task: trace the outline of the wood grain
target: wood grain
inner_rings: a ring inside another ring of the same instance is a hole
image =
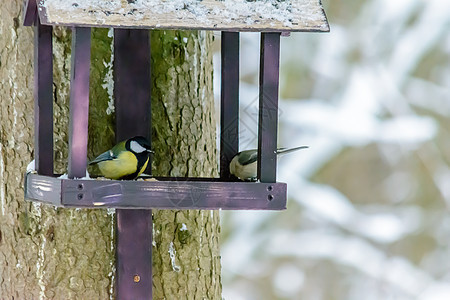
[[[281,210],[286,208],[286,199],[287,185],[283,183],[222,182],[216,181],[193,181],[185,180],[177,181],[173,180],[167,181],[138,181],[63,179],[29,173],[26,177],[25,198],[28,200],[42,202],[57,206],[87,208],[100,208],[109,207],[131,209],[142,208],[147,209],[151,208],[166,209],[217,209],[240,210]]]

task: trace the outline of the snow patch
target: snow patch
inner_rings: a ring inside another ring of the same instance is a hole
[[[170,256],[171,262],[172,267],[173,271],[178,272],[181,270],[180,266],[176,265],[176,260],[175,262],[176,256],[176,250],[175,250],[173,242],[170,242],[169,249],[168,251]]]
[[[114,32],[113,28],[110,28],[108,32],[108,37],[111,37],[112,39],[110,47],[111,49],[111,54],[109,62],[103,62],[104,66],[108,69],[103,80],[103,82],[102,87],[107,91],[109,99],[108,102],[108,106],[106,110],[106,115],[110,115],[115,112],[114,99],[114,86],[113,73],[114,51]]]
[[[304,284],[306,276],[302,270],[295,266],[289,265],[282,265],[276,272],[273,279],[273,284],[278,295],[283,298],[294,299],[296,295],[298,295],[300,291]]]
[[[0,198],[1,212],[3,216],[5,215],[6,203],[5,188],[4,173],[5,167],[3,159],[3,145],[4,144],[0,143]]]
[[[34,172],[35,170],[35,160],[33,159],[27,166],[26,172],[29,173]]]
[[[114,228],[115,228],[114,224],[115,214],[115,209],[113,208],[108,208],[107,211],[107,216],[108,214],[111,218],[110,222],[111,226],[110,235],[110,247],[111,253],[115,253],[115,244],[114,242],[115,238],[114,234],[115,232]],[[109,287],[110,300],[114,300],[114,293],[115,273],[116,270],[115,265],[115,260],[110,260],[110,267],[112,271],[108,274],[108,277],[110,277],[110,289]]]
[[[107,1],[77,0],[76,2],[63,0],[41,0],[38,8],[46,7],[50,18],[58,19],[58,11],[70,12],[75,20],[77,16],[84,16],[86,11],[90,12],[89,16],[95,18],[96,23],[103,24],[111,15],[120,14],[129,22],[141,21],[149,18],[158,19],[170,14],[175,19],[194,19],[196,23],[210,25],[218,23],[227,24],[233,22],[243,23],[247,25],[257,25],[266,20],[274,27],[276,21],[287,27],[292,27],[301,24],[307,25],[321,22],[321,28],[327,28],[322,6],[318,0],[297,0],[293,1],[263,0],[252,1],[244,0],[224,0],[211,3],[194,0],[173,0],[169,1],[153,0],[137,0],[127,3],[119,0]]]
[[[93,180],[95,179],[91,178],[89,172],[88,174],[88,170],[86,170],[85,175],[85,176],[80,178],[76,178],[74,179],[89,180]],[[68,175],[69,174],[65,173],[61,175],[57,178],[60,179],[69,179]]]

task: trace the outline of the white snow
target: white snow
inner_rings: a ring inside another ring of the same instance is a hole
[[[110,115],[115,112],[114,99],[114,86],[113,73],[114,51],[114,32],[113,28],[110,28],[108,32],[108,37],[111,37],[112,39],[110,48],[111,52],[110,60],[107,62],[103,62],[105,67],[107,68],[107,71],[103,80],[103,82],[102,87],[107,91],[109,99],[108,104],[108,106],[106,110],[106,115]]]
[[[95,180],[89,176],[91,175],[89,174],[87,169],[86,168],[85,175],[85,176],[80,178],[76,178],[76,179],[87,180]],[[65,173],[61,175],[57,178],[62,179],[69,179],[68,175],[69,174]]]
[[[181,268],[176,263],[176,251],[173,242],[170,242],[169,246],[169,250],[168,250],[171,261],[171,263],[173,271],[178,272],[179,272]]]
[[[34,172],[35,170],[35,160],[33,159],[27,166],[26,172],[29,173]]]
[[[200,24],[211,25],[218,23],[227,23],[239,21],[248,25],[257,25],[263,20],[277,21],[288,27],[300,24],[308,25],[321,21],[321,27],[326,28],[322,7],[318,0],[304,0],[288,1],[266,0],[249,1],[245,0],[227,0],[217,1],[214,6],[209,2],[205,2],[194,0],[173,0],[169,1],[153,0],[138,0],[128,3],[117,0],[112,1],[100,0],[93,1],[89,0],[66,1],[62,0],[41,0],[38,8],[47,7],[50,19],[59,17],[57,11],[71,11],[72,22],[77,20],[77,14],[95,17],[96,23],[101,24],[105,23],[109,15],[103,12],[112,12],[122,15],[122,18],[134,22],[151,19],[170,14],[172,19],[184,19],[189,18],[194,19],[197,24],[193,24],[193,26]],[[86,11],[91,12],[86,15]]]
[[[0,204],[2,216],[4,216],[5,215],[6,205],[5,184],[4,175],[5,165],[3,159],[3,145],[0,141]]]
[[[107,208],[106,210],[111,219],[110,220],[110,249],[111,253],[115,253],[115,209],[113,208]],[[110,279],[110,285],[109,290],[110,296],[110,300],[113,300],[114,298],[115,275],[116,270],[115,261],[114,259],[111,259],[109,263],[111,271],[108,275]]]
[[[303,286],[305,281],[305,275],[303,271],[299,268],[292,265],[286,264],[279,267],[274,275],[273,282],[274,287],[276,292],[280,298],[294,299],[295,297]]]

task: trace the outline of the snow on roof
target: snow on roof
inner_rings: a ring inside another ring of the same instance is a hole
[[[155,28],[168,29],[193,29],[249,31],[330,31],[320,0],[183,0],[38,0],[38,9],[42,24],[49,24],[104,27]]]

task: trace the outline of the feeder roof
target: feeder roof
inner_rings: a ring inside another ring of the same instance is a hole
[[[41,23],[51,25],[127,28],[146,28],[167,29],[245,31],[329,31],[328,23],[323,9],[320,0],[183,0],[38,0],[38,10]]]

